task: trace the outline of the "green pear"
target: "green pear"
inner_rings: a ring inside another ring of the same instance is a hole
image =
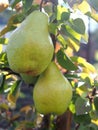
[[[35,84],[37,80],[38,76],[35,76],[35,77],[31,75],[29,75],[25,73],[20,73],[21,78],[23,79],[25,83],[30,84]]]
[[[43,114],[47,114],[52,113],[59,115],[64,113],[67,109],[72,98],[72,89],[71,85],[67,79],[63,75],[60,71],[56,64],[53,62],[51,62],[46,70],[41,74],[36,83],[34,87],[33,96],[35,107],[39,113]]]
[[[36,76],[43,72],[47,67],[51,61],[52,57],[53,57],[54,49],[52,40],[48,31],[48,23],[49,19],[47,14],[44,13],[37,10],[38,11],[33,11],[20,25],[17,29],[15,29],[9,39],[6,51],[7,52],[7,56],[10,67],[12,70],[18,73],[27,73],[33,75],[31,76]]]

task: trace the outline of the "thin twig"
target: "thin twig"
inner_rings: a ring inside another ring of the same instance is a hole
[[[40,11],[42,11],[42,5],[44,1],[45,0],[41,0],[40,7]]]

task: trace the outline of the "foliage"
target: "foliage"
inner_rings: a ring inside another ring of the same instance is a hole
[[[3,46],[6,46],[8,42],[8,38],[6,36],[7,32],[12,32],[26,17],[28,15],[33,11],[38,9],[42,10],[42,7],[48,14],[50,19],[49,26],[49,31],[53,40],[55,49],[55,54],[54,59],[58,64],[60,69],[64,75],[70,82],[73,88],[73,97],[71,103],[70,103],[68,112],[63,113],[65,114],[70,111],[71,119],[69,123],[69,127],[64,128],[67,130],[97,130],[98,122],[98,81],[96,71],[93,65],[89,63],[83,58],[74,54],[79,51],[80,47],[80,43],[83,41],[87,43],[88,41],[88,34],[86,31],[85,18],[92,18],[98,22],[98,14],[96,13],[97,9],[98,1],[96,0],[74,0],[74,2],[70,0],[66,0],[61,4],[56,2],[58,0],[42,0],[40,4],[38,1],[28,0],[30,1],[24,0],[14,0],[12,4],[10,1],[10,8],[9,8],[13,15],[9,19],[6,26],[0,32],[0,128],[11,130],[11,129],[20,130],[36,129],[42,130],[46,129],[53,130],[58,130],[57,126],[58,126],[57,122],[59,117],[55,115],[41,115],[36,112],[33,102],[32,95],[31,91],[33,91],[33,85],[27,84],[22,80],[19,74],[12,71],[9,66],[7,59],[6,53],[3,49]],[[21,100],[28,101],[23,107]],[[28,90],[28,93],[23,91],[24,89]],[[62,128],[59,130],[63,130]],[[18,3],[21,2],[21,4]],[[44,122],[44,127],[43,125]]]

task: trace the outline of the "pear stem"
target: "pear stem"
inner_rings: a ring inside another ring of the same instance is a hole
[[[44,1],[45,0],[41,0],[40,5],[40,12],[42,12],[42,5]]]

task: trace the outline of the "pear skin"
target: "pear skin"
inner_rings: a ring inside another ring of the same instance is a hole
[[[18,73],[27,73],[33,76],[36,76],[42,73],[47,67],[51,61],[54,52],[54,48],[52,40],[48,31],[48,23],[49,19],[47,14],[44,13],[37,10],[38,11],[33,11],[20,25],[17,29],[15,29],[9,39],[9,40],[6,51],[7,52],[7,56],[10,68],[14,71]]]
[[[35,84],[37,80],[38,76],[35,76],[35,77],[31,75],[29,75],[25,73],[21,73],[20,75],[22,79],[23,79],[25,83],[30,84]]]
[[[47,114],[52,113],[59,115],[63,114],[67,109],[72,98],[72,87],[68,80],[63,75],[60,71],[56,64],[53,62],[51,62],[46,70],[41,74],[36,83],[34,87],[33,96],[35,107],[39,113],[43,114]]]

